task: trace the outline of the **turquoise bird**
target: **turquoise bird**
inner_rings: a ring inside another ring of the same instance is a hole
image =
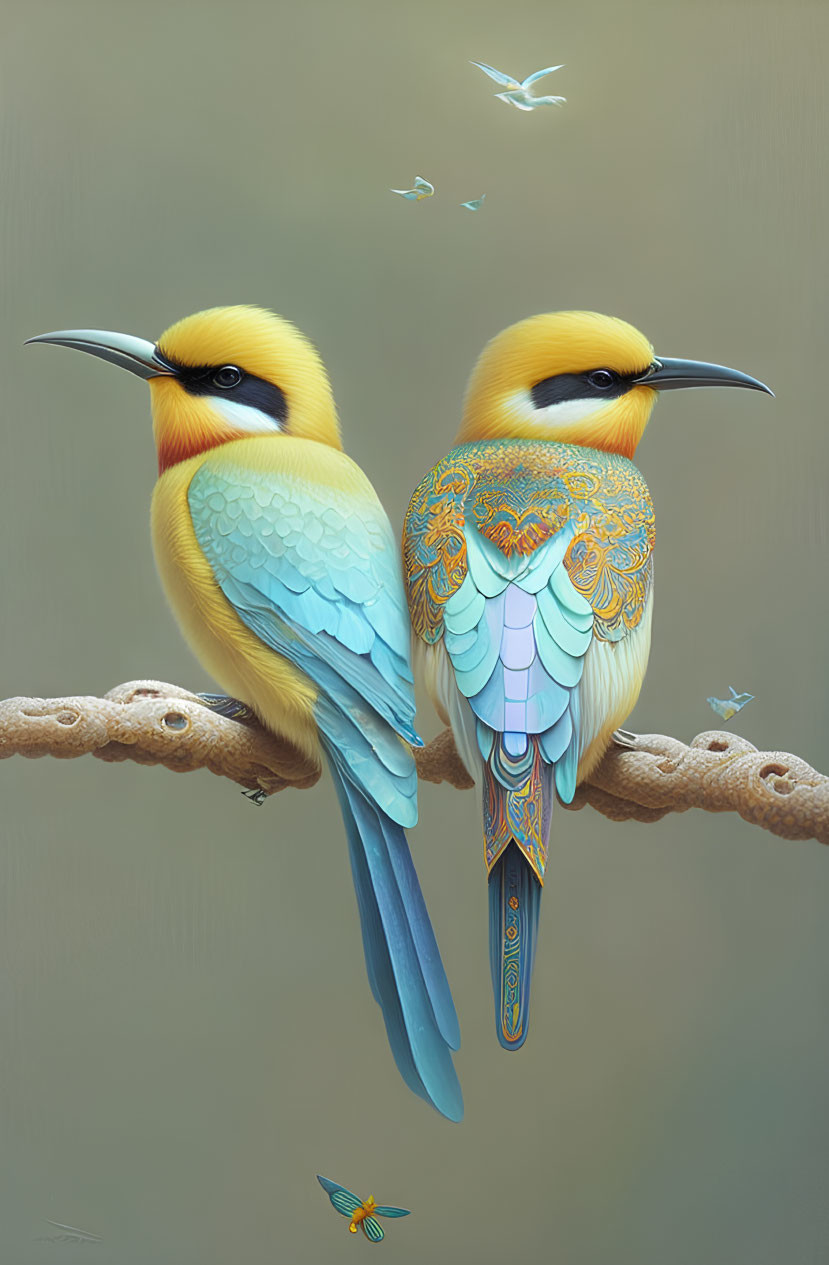
[[[288,321],[256,307],[230,307],[206,310],[172,325],[155,344],[131,336],[94,330],[63,330],[31,340],[76,348],[125,368],[149,382],[159,473],[152,504],[152,533],[157,565],[173,612],[200,662],[230,696],[248,705],[269,730],[293,744],[307,759],[330,768],[345,824],[371,990],[382,1011],[392,1052],[406,1084],[453,1121],[462,1118],[462,1096],[451,1057],[460,1039],[455,1009],[404,831],[417,821],[415,762],[408,744],[421,745],[415,728],[408,620],[397,551],[390,525],[370,481],[342,450],[338,420],[326,372],[315,349]],[[301,847],[325,847],[311,815]]]
[[[409,605],[425,684],[444,722],[451,725],[460,756],[482,786],[486,867],[489,875],[490,959],[498,1039],[505,1049],[518,1049],[527,1038],[531,979],[555,797],[569,804],[578,783],[590,773],[637,700],[649,653],[652,608],[654,512],[646,484],[631,460],[660,391],[681,387],[728,385],[768,391],[761,382],[731,369],[694,361],[657,359],[646,337],[623,321],[587,312],[561,312],[529,318],[503,331],[485,348],[469,384],[458,444],[422,481],[410,502],[404,530],[404,559]]]

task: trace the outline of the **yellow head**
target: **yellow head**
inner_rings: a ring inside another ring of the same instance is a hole
[[[334,402],[326,371],[315,348],[290,322],[264,309],[246,306],[211,308],[179,321],[166,330],[156,345],[131,336],[93,330],[59,331],[29,341],[53,342],[86,351],[124,367],[149,381],[160,472],[177,462],[225,442],[254,434],[288,435],[319,441],[341,450],[342,445]]]
[[[574,311],[537,315],[510,326],[488,342],[470,378],[458,443],[495,438],[555,440],[632,456],[649,420],[658,390],[695,385],[739,385],[768,391],[760,382],[732,370],[702,362],[656,359],[652,346],[642,333],[624,321],[595,313]]]
[[[335,406],[326,371],[316,349],[291,322],[259,307],[237,306],[208,309],[179,321],[164,332],[156,345],[157,354],[173,371],[172,375],[150,379],[154,431],[161,468],[214,444],[251,434],[287,434],[342,447]]]

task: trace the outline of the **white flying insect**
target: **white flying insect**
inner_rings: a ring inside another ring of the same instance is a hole
[[[563,68],[563,65],[546,68],[529,76],[522,82],[486,64],[473,61],[470,63],[481,69],[492,79],[506,90],[495,95],[499,99],[525,111],[531,111],[541,106],[560,105],[566,101],[564,97],[552,96],[535,97],[530,90],[534,83],[557,70]]]
[[[483,202],[485,199],[486,195],[482,194],[479,198],[461,203],[461,206],[474,212],[480,210]]]
[[[390,191],[399,195],[408,200],[420,200],[427,197],[433,196],[435,190],[432,184],[420,176],[415,176],[414,188],[405,190],[399,189],[391,189]]]

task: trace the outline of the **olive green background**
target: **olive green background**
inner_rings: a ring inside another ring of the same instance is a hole
[[[2,452],[0,468],[0,695],[96,693],[141,675],[209,688],[168,614],[153,570],[146,514],[155,472],[147,393],[141,382],[87,357],[21,343],[44,329],[91,326],[155,337],[174,319],[213,303],[260,302],[292,317],[317,343],[332,375],[350,453],[367,469],[396,524],[419,477],[451,446],[466,377],[485,339],[513,320],[538,311],[585,306],[631,319],[664,355],[721,361],[768,380],[777,399],[734,390],[673,393],[660,401],[637,458],[657,503],[657,594],[651,667],[630,727],[688,738],[719,723],[704,700],[733,686],[758,696],[731,726],[759,746],[793,751],[827,770],[827,336],[826,5],[793,0],[770,3],[503,0],[328,3],[6,3],[0,72]],[[486,895],[476,795],[425,785],[412,846],[460,1012],[466,1122],[451,1126],[403,1087],[367,986],[343,832],[330,783],[252,808],[227,781],[91,760],[0,764],[0,1259],[14,1265],[85,1259],[114,1265],[332,1263],[376,1251],[389,1263],[547,1261],[562,1265],[818,1265],[829,1257],[829,858],[817,843],[785,843],[732,817],[693,812],[649,826],[611,824],[591,811],[556,814],[536,973],[531,1038],[519,1055],[503,1053],[494,1036],[488,965]],[[376,1249],[351,1240],[314,1180],[317,1171],[415,1212]],[[567,67],[542,86],[569,98],[562,109],[523,114],[502,105],[470,57],[520,74],[563,60]],[[103,1235],[99,1246],[43,1242],[47,1216]],[[411,204],[388,193],[421,173],[437,185],[433,199]],[[458,205],[487,192],[477,216]]]

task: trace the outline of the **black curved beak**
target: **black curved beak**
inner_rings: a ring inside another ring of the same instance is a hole
[[[28,339],[26,343],[50,343],[83,351],[123,368],[146,380],[161,376],[172,376],[173,370],[161,357],[152,343],[130,335],[98,330],[65,330],[48,333]]]
[[[773,396],[773,392],[762,382],[739,371],[720,365],[691,360],[659,358],[655,360],[645,373],[634,379],[635,384],[649,386],[658,391],[690,387],[711,386],[730,386],[758,390]]]

